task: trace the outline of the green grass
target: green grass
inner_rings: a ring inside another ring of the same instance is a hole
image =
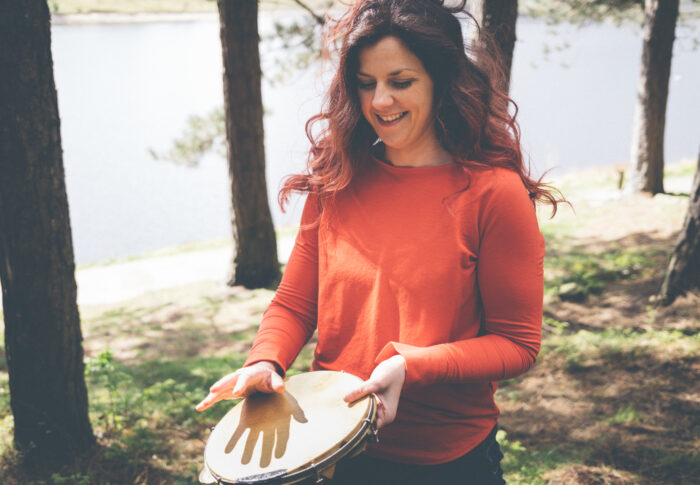
[[[634,408],[633,406],[625,406],[620,409],[613,415],[605,419],[604,421],[609,424],[619,424],[632,423],[639,422],[643,417],[642,413]]]
[[[603,251],[592,251],[584,247],[569,248],[556,242],[556,238],[552,237],[552,243],[545,259],[545,293],[565,299],[584,302],[589,296],[600,294],[610,283],[635,277],[647,277],[658,271],[667,256],[666,250],[653,247],[637,248],[620,248],[612,245]]]
[[[697,161],[692,159],[688,159],[677,163],[665,166],[664,175],[665,178],[682,177],[692,177],[695,173],[697,169]]]
[[[548,482],[541,478],[548,472],[555,469],[561,464],[569,462],[579,462],[584,460],[585,456],[572,456],[564,454],[556,447],[543,448],[535,450],[526,448],[520,441],[512,441],[508,439],[506,431],[500,429],[497,434],[497,440],[504,454],[504,458],[501,463],[507,483],[513,485],[544,485]]]
[[[214,423],[223,416],[227,406],[214,407],[211,412],[199,413],[194,410],[194,405],[206,396],[206,389],[223,375],[231,372],[242,365],[245,360],[243,354],[217,358],[205,357],[171,360],[153,360],[139,364],[126,365],[115,362],[111,351],[104,351],[95,358],[88,359],[87,372],[93,421],[98,423],[106,432],[121,432],[142,428],[148,428],[150,423],[158,423],[158,428],[177,427],[182,429],[201,430]]]
[[[607,359],[630,359],[653,355],[659,358],[664,358],[669,360],[700,355],[700,334],[689,335],[677,330],[662,330],[630,328],[608,327],[597,331],[579,330],[573,333],[559,332],[552,334],[543,341],[542,353],[553,352],[565,356],[567,360],[567,367],[571,370],[581,367],[584,362],[600,358]]]

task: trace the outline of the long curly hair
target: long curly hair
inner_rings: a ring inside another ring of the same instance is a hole
[[[338,50],[338,66],[320,112],[306,122],[306,133],[311,144],[305,173],[287,176],[279,193],[279,203],[283,208],[292,192],[309,192],[317,194],[321,201],[328,199],[346,187],[368,161],[371,147],[378,136],[361,112],[356,75],[360,51],[387,36],[395,36],[420,59],[433,82],[435,110],[434,130],[441,144],[465,170],[504,167],[517,172],[533,200],[551,203],[553,215],[560,200],[552,194],[556,191],[538,179],[531,178],[523,162],[519,127],[516,121],[517,105],[500,88],[505,85],[503,72],[497,52],[485,47],[486,32],[478,31],[479,41],[466,46],[457,14],[462,14],[479,30],[478,23],[465,9],[466,0],[448,8],[442,0],[358,0],[338,19],[327,18],[324,44],[329,51]],[[313,135],[313,127],[321,124],[321,130]]]

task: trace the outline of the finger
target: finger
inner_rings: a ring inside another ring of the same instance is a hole
[[[212,404],[215,402],[215,396],[217,396],[213,393],[209,393],[196,407],[195,409],[198,411],[202,411],[207,408]]]
[[[384,409],[385,407],[385,405],[380,396],[380,395],[375,393],[374,396],[376,405],[378,410],[380,409]]]
[[[395,416],[379,398],[376,394],[377,403],[376,424],[378,430],[394,421]]]
[[[234,396],[243,396],[244,392],[248,386],[249,382],[251,379],[248,375],[242,374],[238,378],[231,392]]]
[[[377,410],[376,419],[376,425],[377,429],[381,429],[384,426],[385,422],[385,414],[383,408],[381,408]]]
[[[230,392],[225,392],[221,393],[209,393],[207,397],[198,404],[195,408],[196,410],[201,412],[217,402],[224,399],[229,399],[233,398]]]
[[[221,391],[225,389],[230,389],[234,387],[240,375],[239,371],[232,373],[225,376],[220,379],[210,387],[210,392],[216,393]]]
[[[361,385],[344,396],[344,400],[347,402],[352,402],[360,398],[379,390],[379,386],[378,382],[370,380],[366,381]]]
[[[196,411],[198,411],[200,412],[205,410],[209,405],[207,398],[204,399],[195,406]]]

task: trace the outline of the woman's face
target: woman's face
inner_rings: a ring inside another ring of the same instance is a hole
[[[363,48],[359,53],[357,79],[359,95],[362,113],[389,150],[415,150],[427,143],[433,143],[435,136],[433,125],[433,83],[419,58],[406,48],[398,38],[389,35],[378,41],[375,45]]]

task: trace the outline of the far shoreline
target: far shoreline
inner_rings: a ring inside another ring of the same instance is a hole
[[[130,13],[124,12],[95,11],[79,13],[51,13],[51,25],[100,25],[133,24],[208,21],[219,21],[218,11],[215,9],[211,11],[145,12],[136,12]],[[267,16],[273,13],[280,15],[299,14],[304,12],[300,9],[293,7],[264,7],[259,10],[260,16]]]

